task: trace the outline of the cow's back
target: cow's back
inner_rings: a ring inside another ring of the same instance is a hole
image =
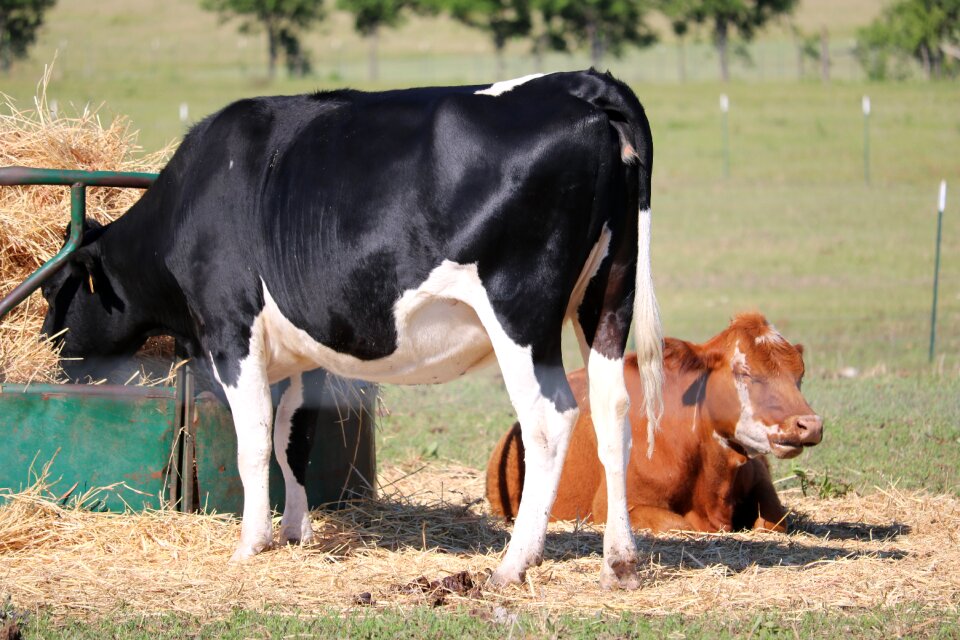
[[[617,210],[606,200],[625,192],[623,176],[613,169],[620,166],[618,141],[604,111],[564,91],[562,78],[539,86],[520,86],[500,96],[475,95],[473,87],[434,88],[374,93],[340,91],[313,95],[249,99],[234,104],[203,122],[189,136],[167,173],[178,181],[167,199],[178,219],[177,238],[168,260],[193,307],[200,307],[198,316],[222,316],[219,306],[226,299],[232,316],[251,319],[264,306],[264,287],[285,319],[321,345],[366,362],[384,358],[397,351],[399,338],[392,306],[404,292],[417,289],[441,263],[473,264],[491,300],[523,299],[530,307],[546,309],[559,289],[571,287],[606,221],[597,213]],[[531,343],[535,326],[523,309],[496,309],[518,343]],[[592,182],[605,175],[606,185]]]

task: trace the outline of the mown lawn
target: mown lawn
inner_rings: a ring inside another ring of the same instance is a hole
[[[724,86],[708,81],[678,84],[661,69],[672,62],[669,46],[613,66],[632,82],[650,116],[655,138],[654,267],[666,334],[700,342],[721,330],[737,310],[761,309],[789,339],[804,343],[809,371],[803,391],[827,422],[824,443],[795,460],[773,465],[785,488],[806,477],[808,491],[869,491],[888,485],[939,492],[960,493],[960,206],[960,87],[956,83],[873,85],[852,81],[853,72],[832,84],[787,82],[782,37],[761,41],[769,54],[766,77]],[[106,101],[102,115],[127,114],[149,150],[183,133],[178,104],[188,102],[192,121],[240,96],[303,91],[337,85],[345,78],[362,87],[362,43],[330,26],[312,42],[324,66],[320,77],[263,85],[260,40],[240,36],[185,0],[177,0],[178,11],[164,11],[171,3],[61,0],[31,62],[19,66],[0,89],[29,105],[42,63],[61,50],[50,92],[63,110]],[[169,614],[155,617],[127,611],[107,612],[99,623],[53,620],[40,611],[26,624],[27,637],[451,637],[841,637],[958,637],[956,603],[940,608],[904,608],[794,615],[787,611],[742,617],[729,610],[702,617],[541,618],[494,611],[381,611],[340,616],[334,612],[304,612],[300,617],[241,611],[226,620],[208,623]],[[378,433],[378,457],[386,461],[448,459],[481,469],[494,442],[515,420],[496,369],[441,387],[383,388],[385,415]],[[415,22],[407,28],[412,40],[386,40],[383,86],[487,78],[492,70],[481,40],[460,28]],[[927,363],[934,244],[936,187],[942,177],[951,182],[944,236],[936,359]],[[723,179],[718,95],[730,95],[730,179]],[[870,185],[863,184],[861,98],[872,97]],[[531,72],[531,60],[516,54],[509,67],[518,74]],[[840,34],[848,39],[856,20],[843,10]],[[436,53],[425,60],[417,37]],[[578,62],[558,58],[547,61],[563,67]],[[863,1],[864,11],[880,3]]]
[[[691,619],[678,614],[657,618],[626,615],[614,620],[601,614],[593,617],[540,617],[530,614],[514,615],[505,610],[484,611],[454,610],[440,614],[425,608],[408,611],[382,611],[338,615],[303,612],[296,616],[238,611],[225,620],[209,623],[172,615],[153,617],[133,615],[120,621],[106,620],[96,624],[62,623],[41,617],[31,621],[27,637],[67,637],[77,640],[111,637],[150,640],[191,637],[228,640],[254,638],[385,638],[423,640],[457,637],[476,639],[523,638],[680,638],[708,640],[747,637],[762,639],[787,638],[879,638],[900,637],[955,638],[958,633],[958,612],[946,610],[934,611],[900,607],[851,612],[833,611],[792,616],[764,614],[742,617],[721,613]]]

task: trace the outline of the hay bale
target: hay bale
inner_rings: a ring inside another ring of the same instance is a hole
[[[10,96],[0,94],[0,166],[18,165],[39,168],[157,172],[171,152],[171,147],[145,155],[137,143],[137,134],[126,117],[118,116],[104,127],[97,109],[86,107],[75,116],[52,117],[47,102],[47,86],[51,70],[48,66],[32,105],[21,109]],[[62,247],[70,210],[70,191],[66,186],[0,187],[0,290],[5,295],[58,251]],[[60,382],[64,377],[49,341],[37,341],[47,305],[38,292],[7,316],[0,325],[0,382]],[[88,188],[87,193],[87,214],[103,223],[121,216],[143,193],[135,189]]]

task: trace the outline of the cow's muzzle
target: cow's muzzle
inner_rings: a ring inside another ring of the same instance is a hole
[[[819,415],[811,414],[812,415],[793,416],[784,421],[778,431],[770,436],[770,442],[773,453],[779,458],[791,458],[799,455],[803,447],[810,447],[820,443],[823,435],[823,420]]]

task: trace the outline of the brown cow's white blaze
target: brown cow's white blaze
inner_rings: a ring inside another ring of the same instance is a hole
[[[735,428],[734,438],[737,443],[742,446],[749,456],[753,457],[771,452],[770,437],[779,430],[779,425],[768,425],[755,417],[755,410],[749,393],[748,380],[750,369],[746,356],[740,349],[738,341],[735,347],[731,363],[733,378],[740,404],[740,416]]]

